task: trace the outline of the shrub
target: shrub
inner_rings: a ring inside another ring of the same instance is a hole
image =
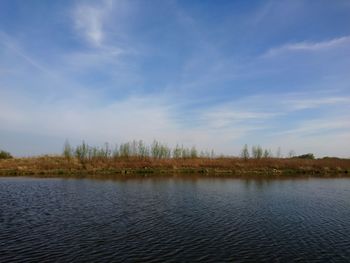
[[[295,157],[295,158],[306,159],[315,159],[314,154],[310,153],[305,154],[301,155]]]
[[[1,150],[0,151],[0,159],[10,159],[14,157],[8,152]]]

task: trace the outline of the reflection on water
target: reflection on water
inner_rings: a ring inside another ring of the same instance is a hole
[[[258,261],[345,261],[350,259],[350,179],[290,178],[274,179],[219,178],[195,176],[154,176],[156,177],[104,178],[88,179],[0,178],[0,262],[15,261],[79,261],[152,262],[156,261],[183,262],[203,261],[207,262]]]

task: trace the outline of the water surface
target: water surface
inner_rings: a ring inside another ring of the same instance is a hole
[[[290,179],[253,179],[182,177],[164,177],[136,178],[111,180],[47,178],[0,178],[0,262],[40,262],[44,261],[67,262],[202,262],[303,261],[342,262],[350,260],[350,179],[322,179],[318,178]]]

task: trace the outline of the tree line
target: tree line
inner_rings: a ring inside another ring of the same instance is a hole
[[[241,151],[240,157],[246,160],[250,158],[256,159],[269,158],[283,158],[282,152],[280,147],[279,146],[275,155],[272,153],[271,149],[264,149],[259,145],[254,145],[251,147],[251,151],[249,151],[249,148],[247,144],[245,144]],[[296,154],[293,149],[288,152],[287,158],[309,159],[315,159],[315,157],[313,153],[309,153],[300,155],[296,155]]]
[[[90,146],[84,141],[79,145],[73,148],[68,141],[67,139],[63,148],[63,156],[69,159],[75,157],[81,160],[86,160],[110,158],[125,158],[134,157],[143,158],[166,159],[175,158],[173,159],[188,158],[209,158],[226,157],[222,155],[216,155],[214,151],[198,151],[195,145],[189,148],[182,145],[181,146],[177,144],[174,148],[169,147],[168,145],[155,140],[149,145],[140,140],[135,140],[111,147],[110,143],[105,143],[102,147]],[[240,157],[245,160],[250,159],[275,158],[283,158],[280,146],[274,155],[270,149],[264,149],[259,145],[253,145],[250,150],[246,143],[241,150]],[[314,154],[310,153],[300,155],[296,155],[292,149],[286,157],[290,158],[309,159],[315,159]],[[9,152],[0,150],[0,159],[9,159],[14,157]]]
[[[86,160],[106,158],[127,158],[131,157],[160,159],[181,158],[214,158],[215,154],[214,151],[198,151],[194,145],[190,148],[178,145],[173,148],[169,147],[168,145],[155,140],[149,145],[140,140],[139,141],[133,140],[134,141],[123,143],[111,147],[109,143],[105,143],[102,147],[91,146],[84,142],[73,148],[68,141],[65,142],[63,152],[63,156],[67,158],[75,157],[81,160]]]
[[[270,149],[264,149],[259,145],[253,145],[250,152],[247,144],[246,143],[241,151],[241,158],[246,159],[252,158],[256,159],[267,158],[271,158],[273,157],[273,153],[272,152]],[[280,148],[278,148],[276,155],[276,157],[280,158],[282,157]]]

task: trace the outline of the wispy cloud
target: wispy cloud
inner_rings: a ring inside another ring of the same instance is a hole
[[[263,57],[270,57],[282,54],[286,52],[307,51],[315,51],[328,50],[336,48],[342,46],[346,46],[350,44],[350,36],[343,36],[345,37],[336,38],[324,41],[316,42],[309,42],[307,41],[288,44],[283,45],[279,47],[277,47],[270,49],[264,54],[263,53]]]
[[[92,45],[96,47],[100,47],[103,43],[106,37],[104,30],[104,20],[108,16],[110,9],[112,5],[112,1],[102,1],[99,6],[95,6],[86,4],[79,4],[76,8],[73,13],[73,17],[75,25],[75,27],[80,34]]]
[[[183,107],[181,103],[174,102],[168,95],[138,96],[130,96],[126,98],[102,104],[99,98],[93,93],[86,92],[84,99],[74,97],[67,101],[43,102],[37,105],[29,98],[25,98],[17,93],[0,92],[2,102],[0,106],[0,121],[3,125],[2,130],[19,133],[38,134],[45,136],[54,136],[62,141],[67,137],[74,143],[84,139],[92,143],[98,144],[108,141],[112,143],[141,138],[150,143],[155,137],[173,146],[177,143],[183,143],[190,146],[196,144],[199,148],[210,149],[214,148],[218,153],[237,154],[242,144],[258,142],[272,148],[276,146],[276,141],[280,140],[281,146],[285,145],[299,151],[304,147],[297,142],[308,136],[328,136],[332,133],[336,142],[338,134],[346,134],[350,127],[347,117],[336,111],[325,116],[318,115],[312,118],[308,117],[297,120],[285,127],[280,122],[289,122],[289,114],[298,111],[302,111],[310,107],[321,108],[330,104],[334,106],[347,105],[347,103],[335,96],[327,101],[324,97],[314,98],[311,102],[304,98],[305,94],[293,95],[294,106],[290,107],[286,104],[286,97],[279,101],[265,105],[270,98],[266,95],[256,96],[226,103],[221,103],[214,106],[196,110]],[[289,144],[281,139],[293,136],[293,141],[298,147]],[[191,123],[183,123],[187,117]]]
[[[349,158],[350,134],[348,131],[350,128],[350,123],[347,115],[339,116],[330,115],[325,117],[312,120],[302,121],[298,123],[295,127],[288,130],[276,132],[269,135],[274,139],[269,141],[269,146],[275,148],[282,145],[285,154],[289,150],[293,150],[298,154],[309,152],[315,153],[317,157],[328,156],[339,156]]]
[[[344,131],[350,129],[350,121],[347,116],[330,116],[319,119],[310,120],[299,122],[298,127],[284,131],[278,132],[273,135],[293,134],[294,136],[303,137],[327,133],[338,130]]]
[[[217,106],[206,109],[200,116],[201,121],[208,127],[215,129],[229,128],[234,129],[240,127],[245,127],[245,131],[252,130],[260,129],[263,127],[253,124],[261,124],[265,121],[272,118],[279,113],[265,112],[259,112],[252,109],[252,105],[246,105],[242,107],[232,107],[232,105],[223,105],[221,106]]]
[[[124,50],[117,48],[112,48],[114,49],[106,50],[80,51],[64,54],[61,59],[65,65],[65,69],[68,70],[68,69],[74,72],[79,71],[85,71],[89,69],[94,69],[112,65],[115,66],[120,65],[122,61],[120,57],[126,54]],[[110,73],[107,70],[106,73]]]
[[[337,107],[348,107],[350,104],[350,97],[346,96],[340,96],[336,94],[342,91],[334,92],[325,92],[321,90],[317,92],[304,92],[292,93],[292,92],[280,94],[258,94],[241,98],[212,108],[208,108],[208,117],[211,116],[218,119],[229,119],[237,121],[255,120],[262,120],[288,114],[294,112],[310,109],[317,109],[330,106]]]
[[[62,56],[62,63],[66,64],[66,69],[74,72],[78,71],[83,72],[92,69],[99,69],[108,66],[120,66],[122,62],[126,62],[122,57],[125,56],[132,56],[138,53],[132,43],[121,43],[122,36],[120,23],[124,18],[119,17],[120,12],[128,9],[128,3],[119,1],[105,0],[92,4],[93,3],[80,2],[75,6],[71,17],[73,21],[75,30],[80,39],[88,45],[72,51]],[[120,70],[113,68],[113,69],[104,70],[106,74]],[[128,67],[124,63],[123,67]]]
[[[33,67],[43,72],[52,76],[54,76],[53,72],[51,71],[46,67],[42,65],[35,59],[25,53],[22,49],[17,41],[8,35],[0,31],[0,45],[2,44],[3,46],[22,59],[27,63]]]
[[[350,97],[319,97],[321,98],[303,99],[291,99],[287,101],[286,100],[287,105],[290,105],[292,110],[299,110],[317,108],[322,106],[341,105],[349,105],[350,101]]]

